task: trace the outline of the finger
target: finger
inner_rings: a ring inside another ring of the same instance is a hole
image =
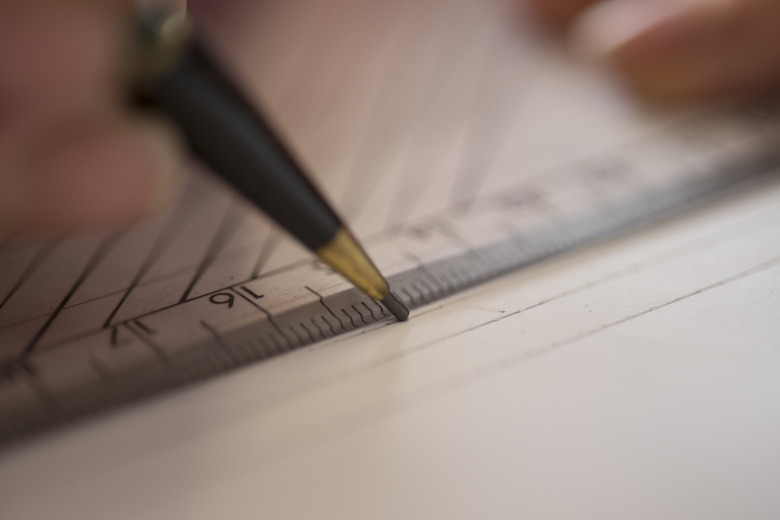
[[[576,29],[578,40],[613,63],[633,87],[652,97],[667,100],[713,99],[760,94],[780,86],[780,34],[775,21],[780,18],[780,2],[768,0],[692,0],[685,2],[643,2],[635,0],[611,0],[592,8],[583,16]]]
[[[582,12],[589,7],[597,3],[600,0],[527,0],[542,17],[546,21],[555,27],[564,28]]]
[[[175,193],[180,169],[180,156],[176,139],[168,129],[157,122],[108,120],[102,119],[81,122],[69,125],[33,150],[33,154],[15,170],[0,178],[0,227],[23,234],[56,234],[79,229],[124,224],[158,209]]]
[[[124,15],[129,3],[127,0],[102,1],[94,0],[27,0],[14,2],[3,2],[0,8],[0,106],[5,119],[28,118],[49,119],[60,117],[63,112],[74,112],[103,99],[108,100],[118,93],[115,83],[118,78],[117,70],[120,66],[124,39],[127,35]]]

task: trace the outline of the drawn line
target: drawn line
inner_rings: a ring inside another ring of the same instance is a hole
[[[247,213],[236,210],[236,206],[231,202],[228,207],[217,230],[210,243],[205,254],[194,275],[184,292],[179,303],[185,303],[190,299],[190,295],[194,288],[228,242],[236,232],[243,220],[247,218]]]
[[[427,171],[422,176],[418,169],[421,162],[412,152],[406,156],[401,177],[405,182],[398,183],[392,197],[391,208],[387,215],[386,224],[388,228],[393,225],[404,226],[405,221],[398,222],[398,216],[411,214],[419,203],[422,196],[437,176]],[[479,69],[473,72],[477,76],[476,84],[461,96],[458,102],[472,105],[464,111],[467,115],[465,121],[458,121],[458,133],[452,137],[460,142],[456,145],[462,148],[468,135],[469,128],[472,124],[473,116],[480,97],[480,91],[485,88],[487,84],[484,71],[489,55],[489,45],[484,49],[480,50],[478,58],[481,62],[475,67],[472,60],[465,61],[471,70]],[[485,27],[481,37],[488,38],[491,34],[496,32],[494,27]],[[449,79],[436,84],[451,87],[453,80]],[[427,107],[426,118],[430,116],[434,105],[430,102]],[[434,167],[434,171],[439,171],[443,162],[441,158]],[[452,73],[457,78],[458,67],[453,67]],[[424,125],[420,124],[416,130],[419,132]],[[465,52],[462,56],[470,58]],[[413,185],[415,189],[408,189]]]
[[[635,314],[557,342],[551,343],[537,349],[506,357],[489,364],[475,368],[464,374],[458,374],[439,384],[418,390],[390,405],[381,407],[381,415],[376,413],[377,407],[371,404],[356,412],[347,426],[334,430],[325,439],[321,435],[304,442],[285,452],[274,454],[270,459],[279,460],[299,451],[339,437],[357,428],[370,424],[381,417],[385,418],[391,413],[397,413],[460,389],[469,387],[502,373],[536,360],[588,337],[595,336],[610,329],[707,292],[746,278],[780,265],[780,256],[753,268],[693,292]],[[375,363],[366,368],[371,369],[436,345],[458,336],[483,328],[524,312],[524,310],[507,315],[436,340],[417,347],[412,351],[385,358],[382,363]],[[327,386],[361,373],[366,370],[354,370],[346,377],[334,378],[327,381]],[[322,384],[315,388],[309,388],[291,397],[298,398],[322,389]]]
[[[40,250],[36,253],[22,274],[6,296],[0,303],[0,309],[2,309],[24,284],[35,272],[56,248],[60,244],[61,240],[55,240],[43,245]]]
[[[383,178],[370,183],[365,182],[362,173],[368,169],[372,170],[378,154],[375,143],[383,150],[389,141],[395,142],[396,154],[408,149],[416,131],[407,131],[411,128],[418,129],[422,114],[427,112],[427,107],[432,101],[435,91],[436,79],[442,76],[441,66],[447,61],[442,59],[440,54],[448,48],[444,43],[442,23],[436,38],[433,54],[435,61],[423,83],[416,85],[415,99],[419,101],[413,105],[406,103],[403,119],[405,124],[398,124],[398,110],[392,103],[382,102],[398,88],[397,79],[406,77],[403,65],[408,63],[408,57],[402,44],[405,35],[403,30],[396,42],[397,47],[394,51],[383,74],[387,80],[383,82],[384,88],[378,93],[366,120],[366,131],[361,133],[362,141],[347,174],[347,181],[341,197],[348,215],[355,216],[363,209],[365,202],[373,192],[373,188],[380,185]],[[402,70],[393,75],[400,63]],[[406,27],[412,27],[412,23],[407,20]],[[399,144],[395,138],[404,139]],[[388,137],[392,130],[395,135]]]
[[[339,373],[324,381],[311,391],[318,391],[387,364],[412,356],[422,351],[460,336],[527,312],[562,299],[625,277],[629,275],[640,273],[650,268],[656,267],[672,260],[682,258],[688,255],[708,250],[707,246],[722,243],[717,239],[723,232],[718,232],[691,243],[661,253],[632,265],[537,302],[515,311],[462,330],[413,347],[405,351],[384,356],[371,362]],[[780,265],[780,256],[737,275],[659,306],[655,310],[663,307],[751,275]],[[443,305],[412,315],[412,321],[441,310]],[[645,311],[622,321],[648,313]],[[303,397],[308,392],[300,392],[296,397]],[[336,340],[336,342],[347,339],[343,337]],[[735,231],[739,226],[732,226]],[[284,400],[274,406],[288,401]]]
[[[472,371],[474,377],[469,380],[462,381],[457,387],[461,387],[520,365],[527,361],[541,357],[554,351],[600,333],[700,295],[780,266],[780,256],[757,266],[697,290],[642,311],[573,336],[544,346],[529,352],[504,358],[486,367],[481,367]],[[529,309],[523,309],[462,331],[437,340],[425,345],[426,348],[491,325],[518,315]]]
[[[109,236],[102,241],[74,284],[55,310],[49,317],[28,344],[24,350],[22,357],[28,357],[33,351],[38,343],[60,314],[65,308],[70,299],[74,296],[76,292],[94,270],[101,262],[125,232],[120,232]]]
[[[137,272],[118,303],[114,307],[104,323],[102,328],[106,328],[110,327],[117,314],[130,295],[140,283],[152,267],[167,249],[171,242],[171,239],[186,221],[182,206],[174,211],[155,240]]]

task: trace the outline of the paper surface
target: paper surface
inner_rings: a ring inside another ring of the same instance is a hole
[[[0,469],[2,504],[5,518],[258,518],[518,518],[777,518],[780,507],[775,485],[780,475],[776,440],[780,430],[780,391],[778,339],[780,335],[780,186],[775,186],[648,232],[526,271],[416,315],[407,325],[382,327],[253,367],[148,405],[87,425],[4,457]]]
[[[777,518],[780,506],[775,490],[780,465],[775,447],[780,429],[780,184],[770,182],[685,218],[529,269],[416,313],[407,325],[377,325],[89,423],[5,454],[0,462],[0,507],[4,518],[487,518]],[[268,17],[267,30],[238,33],[243,63],[257,64],[247,76],[262,93],[362,237],[411,221],[479,193],[491,193],[535,175],[635,141],[690,114],[649,114],[627,101],[609,79],[571,60],[499,5],[473,0],[453,2],[344,2],[281,2]],[[12,296],[1,310],[3,349],[25,348],[70,293],[66,306],[36,346],[56,352],[57,335],[99,331],[107,319],[126,319],[181,300],[185,293],[206,294],[259,270],[275,271],[303,257],[296,247],[275,239],[264,220],[229,203],[232,197],[204,177],[192,181],[190,211],[149,223],[112,244],[104,237],[82,237],[57,244],[15,249],[21,273],[1,277]],[[731,143],[745,128],[727,120],[701,131]],[[644,149],[651,172],[662,178],[669,155]],[[299,54],[300,61],[261,54],[279,45]],[[680,146],[697,166],[696,144],[680,137]],[[73,265],[65,271],[43,267],[66,256]],[[25,266],[42,264],[14,291]],[[97,265],[73,292],[73,284],[92,262]]]

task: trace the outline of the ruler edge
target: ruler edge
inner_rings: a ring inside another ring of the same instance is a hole
[[[55,431],[81,423],[86,419],[95,419],[124,411],[130,406],[186,391],[196,382],[204,381],[326,341],[383,321],[384,317],[335,335],[325,340],[292,342],[277,352],[266,355],[256,352],[242,353],[232,344],[233,338],[265,324],[267,320],[249,325],[225,335],[218,346],[217,340],[203,341],[170,358],[167,364],[157,360],[143,364],[123,373],[97,394],[94,390],[94,382],[74,388],[59,396],[60,403],[38,406],[31,410],[10,409],[11,414],[3,413],[0,431],[0,452],[15,446],[34,442]],[[634,197],[644,200],[669,200],[665,204],[649,203],[645,212],[596,232],[595,236],[577,235],[577,229],[568,232],[575,237],[565,244],[557,244],[511,267],[467,280],[460,286],[451,288],[431,298],[413,302],[402,296],[405,304],[416,309],[528,267],[541,261],[597,245],[674,218],[758,185],[771,182],[778,177],[772,175],[780,166],[780,150],[767,149],[756,156],[719,165],[718,171],[703,178],[668,184]],[[534,232],[542,235],[565,232],[567,227],[588,227],[582,224],[587,218],[610,212],[610,207],[602,206],[589,217],[563,219]],[[435,260],[423,266],[426,270],[435,269],[435,265],[463,257],[463,253]],[[491,243],[475,248],[475,253],[504,244],[515,237]],[[356,290],[350,289],[333,296],[354,295],[357,304],[364,300]],[[391,276],[391,281],[419,270],[415,268]],[[529,235],[520,233],[516,237],[530,243]],[[617,205],[631,206],[632,196]],[[166,377],[154,377],[163,370]],[[664,197],[651,197],[659,191]],[[282,321],[286,313],[276,317]],[[676,200],[687,192],[689,196]]]

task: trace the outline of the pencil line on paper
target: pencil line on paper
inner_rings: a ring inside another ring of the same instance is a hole
[[[60,242],[58,239],[41,245],[41,248],[35,255],[11,289],[0,303],[0,310],[4,307],[18,291],[30,278],[58,246]]]
[[[381,417],[386,419],[389,414],[397,413],[460,389],[466,388],[500,374],[541,358],[553,352],[626,323],[708,292],[771,269],[780,266],[780,256],[762,264],[721,281],[624,318],[584,332],[564,340],[548,344],[542,347],[504,358],[473,368],[465,373],[455,375],[444,381],[418,390],[381,407],[381,413],[377,413],[377,407],[372,404],[359,409],[349,417],[343,417],[339,428],[329,430],[327,435],[312,436],[286,451],[274,453],[270,458],[274,460],[282,459],[300,450],[332,440],[357,428],[370,424]],[[355,375],[363,370],[348,371],[317,386],[313,385],[298,393],[286,396],[282,402],[321,390],[323,386],[327,386]],[[465,334],[511,317],[504,316],[479,326],[470,328],[427,345],[432,346],[457,336]],[[377,363],[368,368],[373,368],[381,364]],[[278,406],[278,401],[269,406]]]
[[[152,245],[133,278],[130,284],[124,291],[124,293],[120,300],[114,307],[105,321],[102,328],[108,328],[112,323],[116,316],[131,294],[139,285],[143,279],[167,249],[172,239],[178,232],[186,221],[184,208],[178,207],[168,219]]]
[[[237,231],[247,214],[237,210],[235,205],[230,203],[224,215],[219,227],[215,233],[210,244],[195,273],[180,299],[180,304],[189,300],[191,294],[195,287],[229,241]]]
[[[24,350],[23,357],[29,356],[34,350],[38,343],[60,314],[65,308],[70,300],[81,286],[89,277],[94,270],[108,254],[124,233],[123,231],[109,236],[100,243],[87,264],[71,288],[55,310],[49,317],[28,344]]]
[[[403,73],[403,66],[409,61],[403,45],[405,39],[401,33],[395,43],[396,47],[385,71],[386,79],[370,110],[366,121],[365,130],[361,135],[361,143],[348,170],[345,186],[341,198],[348,216],[354,218],[364,208],[366,201],[385,177],[373,178],[365,175],[365,171],[375,171],[376,157],[389,146],[393,149],[393,156],[407,154],[421,120],[422,114],[426,114],[435,94],[436,80],[445,61],[439,53],[445,50],[444,39],[444,32],[440,27],[440,32],[435,36],[433,53],[436,59],[421,83],[417,81],[415,102],[407,102],[401,107],[395,106],[392,102],[394,90],[399,88],[397,82],[403,80],[410,81],[409,76]],[[400,65],[402,69],[400,74],[392,74]],[[412,28],[412,24],[407,22],[406,27]]]

